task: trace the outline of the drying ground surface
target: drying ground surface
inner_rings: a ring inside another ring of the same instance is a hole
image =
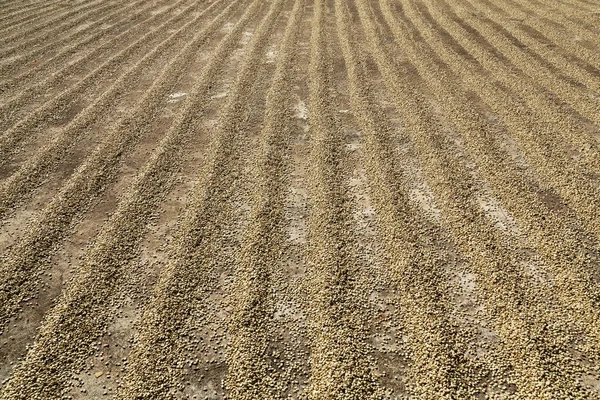
[[[445,399],[600,399],[600,2],[593,0],[3,0],[0,9],[0,399]]]

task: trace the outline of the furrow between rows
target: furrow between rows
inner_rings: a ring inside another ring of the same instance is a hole
[[[410,123],[407,128],[424,169],[426,176],[443,211],[442,215],[443,225],[452,233],[453,239],[475,273],[477,283],[482,296],[486,301],[486,311],[497,326],[497,330],[503,341],[502,356],[513,370],[511,378],[523,398],[551,398],[569,393],[587,393],[575,383],[581,367],[569,353],[569,347],[565,337],[574,337],[577,333],[571,321],[556,318],[557,306],[555,299],[550,289],[530,284],[514,257],[516,248],[506,235],[499,232],[488,222],[478,203],[480,189],[461,159],[456,159],[457,149],[444,134],[444,130],[431,112],[424,109],[422,101],[411,106],[421,110],[408,113],[406,104],[399,105],[398,109]],[[390,5],[387,1],[383,3],[383,13],[395,33],[397,42],[416,65],[432,65],[425,58],[425,53],[416,49],[408,34],[401,30],[402,25],[392,16]],[[558,358],[564,368],[559,372],[556,367]],[[411,98],[414,88],[404,98]],[[547,381],[548,376],[556,377],[552,382]],[[400,90],[395,88],[390,83],[390,90]],[[527,346],[532,340],[536,346]],[[546,333],[549,324],[553,328]],[[524,354],[525,347],[529,351]]]
[[[20,166],[18,170],[5,181],[0,188],[0,218],[4,218],[42,182],[46,173],[53,163],[61,159],[84,133],[107,111],[113,109],[116,105],[114,100],[128,91],[141,79],[140,73],[170,52],[175,52],[177,48],[172,44],[184,42],[192,37],[197,25],[202,19],[198,16],[182,26],[175,32],[158,43],[154,43],[154,47],[129,68],[97,99],[79,114],[54,137],[50,143],[46,145]],[[151,39],[159,40],[162,32],[169,29],[169,23],[177,20],[183,16],[178,14],[155,30],[126,49],[117,57],[95,71],[94,75],[99,75],[99,72],[110,73],[111,64],[118,64],[119,58],[131,57],[143,51],[145,47],[139,46],[145,42],[151,42]],[[45,108],[32,115],[29,121],[19,126],[18,135],[31,134],[31,125],[44,121],[44,116],[52,110],[55,104],[60,104],[65,100],[66,94],[48,103]],[[93,76],[88,76],[89,80],[93,82]],[[80,83],[80,89],[86,85]]]
[[[24,83],[18,79],[14,92],[14,96],[10,96],[10,86],[7,91],[7,100],[0,105],[0,127],[7,128],[6,132],[0,137],[3,145],[9,148],[5,151],[10,154],[11,139],[10,133],[41,108],[54,106],[47,119],[52,120],[69,117],[64,117],[65,110],[69,110],[70,101],[59,104],[50,103],[61,96],[68,100],[72,97],[80,101],[85,100],[85,94],[93,98],[95,90],[102,90],[102,81],[97,74],[103,74],[106,68],[113,68],[112,74],[118,73],[118,62],[128,61],[121,54],[129,50],[132,45],[136,45],[140,37],[153,32],[157,24],[161,27],[167,27],[169,21],[176,17],[182,17],[184,13],[170,14],[189,0],[180,0],[160,12],[138,21],[134,17],[132,26],[124,31],[111,38],[84,56],[51,74],[47,74],[41,79]],[[79,44],[75,44],[66,48],[57,57],[68,57]],[[183,11],[188,12],[199,6],[197,2],[191,2]],[[44,125],[38,121],[38,125],[31,125],[28,129],[40,129],[48,126],[48,122]],[[53,68],[56,60],[52,59],[48,61],[48,68]],[[98,37],[102,37],[108,32],[104,32]],[[167,21],[167,24],[160,23]]]
[[[177,115],[176,119],[132,184],[130,190],[124,195],[115,212],[107,222],[84,258],[83,264],[56,305],[48,314],[33,345],[22,363],[18,366],[1,395],[6,399],[25,398],[42,395],[46,398],[57,398],[68,390],[70,385],[66,384],[73,372],[84,370],[80,360],[91,352],[89,345],[104,332],[107,321],[111,317],[106,309],[119,285],[123,284],[123,269],[134,260],[140,240],[146,230],[146,226],[171,185],[173,176],[179,165],[184,145],[195,132],[198,124],[195,119],[207,99],[208,91],[218,75],[219,70],[226,61],[243,29],[260,8],[260,2],[254,2],[232,31],[227,35],[215,50],[191,92],[183,110]],[[49,365],[42,360],[53,360]],[[60,374],[54,373],[58,369],[62,370]]]
[[[69,110],[74,107],[73,104],[85,103],[85,95],[89,96],[91,101],[99,101],[93,96],[101,96],[107,78],[120,79],[119,71],[138,56],[138,52],[151,52],[153,43],[158,46],[162,41],[161,37],[173,24],[186,19],[186,13],[198,7],[201,0],[193,1],[183,11],[172,16],[168,13],[189,0],[180,0],[164,11],[155,15],[133,30],[125,32],[118,37],[119,41],[106,44],[109,50],[121,42],[126,44],[125,48],[111,55],[97,66],[93,65],[90,73],[84,59],[72,66],[26,88],[19,94],[0,106],[3,127],[11,126],[0,135],[0,154],[4,156],[0,161],[0,165],[9,161],[11,154],[16,151],[21,143],[33,140],[41,130],[47,129],[55,119],[66,118],[68,124],[75,122],[69,120]],[[85,73],[84,77],[63,90],[62,85],[68,84],[77,73]],[[41,105],[34,103],[40,96],[42,101]],[[83,118],[80,114],[76,118]]]
[[[473,5],[479,8],[483,7],[485,13],[485,17],[490,19],[499,24],[511,34],[520,41],[519,46],[532,51],[543,59],[551,63],[557,70],[566,75],[577,83],[584,85],[587,89],[596,93],[600,92],[600,71],[596,68],[580,58],[576,52],[573,52],[571,46],[560,46],[534,28],[530,26],[524,21],[515,21],[512,14],[507,10],[485,0],[481,0],[482,5]]]
[[[465,65],[465,61],[455,55],[449,46],[443,46],[434,35],[431,25],[423,23],[416,12],[414,19],[415,23],[420,23],[425,36],[425,40],[435,47],[438,54],[447,60],[449,66],[461,77],[463,84],[478,95],[501,118],[510,133],[525,151],[526,158],[531,161],[542,178],[544,185],[550,185],[578,215],[586,230],[600,238],[600,226],[595,216],[597,206],[585,199],[597,197],[598,188],[590,180],[586,170],[596,174],[600,165],[595,147],[578,136],[582,136],[582,127],[577,128],[576,122],[537,93],[537,88],[526,80],[515,78],[514,73],[507,71],[494,55],[484,49],[459,27],[447,20],[446,14],[432,8],[441,26],[447,27],[448,31],[475,59],[508,88],[490,82],[489,76],[481,74],[476,70]],[[564,136],[573,140],[581,152],[582,162],[577,166],[561,147],[561,141]]]
[[[520,10],[528,13],[532,15],[541,11],[542,19],[546,20],[552,24],[563,27],[568,31],[575,33],[582,32],[590,34],[593,39],[598,33],[598,25],[597,13],[600,9],[597,4],[590,7],[585,6],[581,7],[573,4],[565,4],[562,2],[552,2],[532,1],[526,2],[522,0],[512,0],[507,3]]]
[[[23,7],[19,8],[14,12],[10,12],[13,10],[2,9],[4,16],[0,20],[0,34],[4,34],[6,30],[14,30],[19,28],[19,25],[30,24],[36,20],[48,15],[53,12],[58,8],[59,10],[58,4],[60,1],[40,4],[27,8]]]
[[[193,37],[165,67],[137,105],[116,125],[107,132],[105,141],[93,151],[64,185],[47,207],[29,224],[30,228],[20,240],[8,252],[0,265],[3,308],[0,314],[0,320],[4,323],[18,308],[22,300],[32,295],[36,286],[31,277],[36,274],[73,223],[105,189],[114,179],[121,161],[147,132],[160,112],[166,105],[166,99],[185,71],[193,61],[197,51],[235,9],[236,3],[232,3]],[[224,2],[216,1],[197,16],[198,20]]]
[[[581,170],[586,171],[585,165],[579,165],[577,169],[568,166],[567,172],[559,172],[555,169],[549,169],[547,162],[536,161],[535,165],[546,181],[539,183],[524,181],[519,171],[513,169],[500,187],[506,187],[499,193],[507,193],[505,200],[513,213],[519,217],[531,236],[530,241],[542,254],[546,254],[551,259],[559,259],[565,265],[569,264],[568,254],[578,254],[584,252],[578,262],[583,262],[586,267],[579,271],[588,292],[594,284],[589,275],[593,268],[593,261],[585,261],[587,251],[580,245],[581,241],[565,241],[559,235],[568,231],[567,237],[583,237],[576,233],[581,216],[570,212],[570,221],[566,220],[564,214],[569,211],[563,207],[559,210],[552,210],[541,196],[527,195],[531,189],[538,187],[537,191],[542,193],[548,181],[560,194],[564,194],[567,200],[574,197],[581,207],[573,206],[575,212],[584,207],[592,207],[587,200],[586,192],[574,189],[573,181],[591,186],[584,178],[574,179]],[[550,139],[545,125],[535,129],[535,116],[529,119],[519,118],[520,115],[528,115],[521,110],[517,113],[509,105],[507,100],[503,100],[503,93],[492,88],[486,83],[486,79],[461,67],[461,62],[455,57],[447,60],[462,77],[463,81],[474,90],[505,120],[510,132],[523,132],[528,126],[532,132],[545,132],[535,137],[545,136],[545,145],[546,153],[537,157],[556,154],[556,149],[560,147],[560,142]],[[589,225],[583,224],[590,232],[595,233],[593,211],[588,211]],[[530,150],[532,146],[531,142],[523,141],[521,133],[520,140],[526,150],[526,155],[537,154]],[[511,187],[516,190],[516,186],[520,187],[517,192],[525,193],[516,197],[508,195]],[[588,249],[598,248],[597,240],[592,239],[592,244]],[[556,183],[552,180],[562,175],[564,183]],[[445,49],[438,47],[438,54],[448,53]],[[565,160],[560,165],[561,170],[566,168],[561,166],[569,163]],[[495,163],[503,161],[501,156]],[[487,156],[482,162],[489,161]],[[467,82],[474,82],[472,86]],[[582,242],[589,243],[589,239]],[[494,166],[490,165],[491,172]],[[590,292],[589,297],[594,299]],[[538,155],[541,151],[536,149]],[[578,172],[570,174],[574,170]]]
[[[381,395],[372,370],[371,349],[367,341],[365,310],[361,305],[365,295],[356,285],[356,276],[359,268],[350,199],[343,169],[343,132],[332,108],[333,83],[331,74],[333,45],[332,34],[334,11],[327,8],[325,2],[318,0],[314,4],[314,12],[310,46],[309,85],[309,99],[308,110],[310,129],[310,152],[307,261],[308,296],[307,315],[309,322],[311,368],[307,396],[311,399],[359,398],[363,399],[376,398]]]
[[[236,260],[233,287],[233,310],[228,325],[230,348],[227,354],[228,373],[225,382],[230,399],[276,398],[283,396],[288,389],[291,378],[282,366],[276,365],[271,354],[272,343],[276,341],[272,327],[274,310],[273,300],[270,292],[273,276],[281,262],[285,244],[284,211],[286,172],[289,167],[286,162],[290,132],[289,124],[292,117],[289,91],[290,74],[295,57],[294,45],[299,34],[300,22],[304,9],[304,1],[296,0],[287,23],[271,87],[267,95],[265,120],[261,136],[257,163],[258,175],[249,217],[250,221],[243,234],[242,247]]]
[[[48,70],[52,69],[56,75],[57,66],[61,66],[68,60],[67,56],[75,54],[76,50],[85,49],[98,38],[112,33],[112,29],[119,28],[121,21],[127,18],[135,21],[152,8],[158,8],[159,3],[152,2],[145,7],[139,7],[142,3],[141,1],[131,3],[89,24],[76,32],[69,38],[59,42],[51,43],[43,47],[34,49],[29,52],[25,52],[7,63],[0,66],[0,75],[8,77],[0,83],[0,89],[7,100],[16,94],[15,89],[22,90],[28,87],[28,82],[36,78],[35,72],[44,72],[48,75]],[[65,42],[74,44],[65,48]],[[85,39],[79,41],[80,37]],[[108,28],[104,26],[110,24]]]
[[[82,23],[91,17],[101,15],[113,8],[118,7],[123,7],[122,3],[118,2],[106,2],[95,0],[87,0],[83,4],[73,8],[67,6],[67,11],[53,18],[44,18],[42,24],[26,29],[6,38],[6,42],[12,44],[12,46],[0,50],[0,59],[10,61],[12,55],[37,44],[42,43],[47,40],[58,40]]]
[[[540,86],[540,92],[545,89],[553,96],[569,105],[580,114],[600,127],[600,100],[594,96],[588,91],[562,77],[560,71],[550,70],[531,54],[523,49],[520,42],[500,25],[482,17],[473,17],[468,20],[469,25],[477,31],[500,53],[525,75],[521,82],[528,77]],[[473,8],[473,2],[466,0],[466,4]]]
[[[547,15],[547,13],[537,16],[537,8],[524,6],[522,1],[514,3],[517,5],[511,5],[510,2],[502,3],[498,3],[498,7],[509,7],[510,12],[516,18],[522,19],[526,21],[528,25],[534,28],[556,43],[560,44],[561,46],[577,53],[578,56],[596,68],[600,68],[600,57],[597,50],[599,45],[597,33],[591,32],[582,27],[580,24],[569,21],[565,21],[560,15]],[[591,48],[588,43],[592,44]]]
[[[361,56],[357,49],[352,50],[352,41],[347,40],[345,54],[349,67],[352,103],[362,130],[367,133],[365,162],[370,179],[372,196],[379,217],[378,226],[380,240],[384,243],[393,281],[400,293],[400,308],[406,325],[411,358],[408,381],[409,394],[417,396],[440,396],[440,398],[467,397],[475,395],[482,378],[463,356],[456,328],[449,320],[450,301],[447,297],[448,283],[440,269],[443,260],[435,252],[434,239],[426,229],[428,224],[410,204],[405,182],[400,178],[402,171],[395,170],[390,164],[394,158],[389,142],[392,130],[380,111],[376,110],[370,97],[368,79],[360,69]],[[371,51],[383,78],[389,81],[399,74],[385,53],[367,4],[358,0],[357,7],[361,22],[366,34],[368,47]],[[394,96],[393,100],[399,105],[405,103],[403,98]]]
[[[184,373],[184,362],[190,354],[192,343],[187,343],[191,333],[188,326],[195,321],[203,322],[207,306],[206,301],[216,289],[219,274],[226,273],[230,242],[228,231],[236,219],[233,201],[240,188],[243,163],[242,154],[247,114],[246,104],[259,73],[262,55],[284,6],[284,1],[278,0],[270,4],[254,33],[248,45],[227,102],[221,113],[207,151],[207,159],[201,167],[188,202],[188,207],[170,251],[172,257],[161,273],[152,298],[143,312],[134,346],[128,358],[126,373],[118,392],[118,398],[130,399],[163,397],[178,390]],[[248,23],[263,5],[256,1],[238,22],[234,29],[220,45],[220,52],[229,52]],[[207,89],[199,87],[195,92],[196,101],[201,99],[199,95]],[[188,115],[189,123],[193,124],[194,115]],[[198,102],[195,107],[203,107]]]
[[[40,7],[43,7],[47,5],[53,5],[55,6],[63,2],[65,0],[55,0],[50,2],[41,1],[33,2],[18,2],[18,5],[12,6],[14,7],[9,6],[9,1],[4,2],[2,5],[2,11],[8,14],[7,17],[15,13],[26,12],[29,10],[34,10]]]

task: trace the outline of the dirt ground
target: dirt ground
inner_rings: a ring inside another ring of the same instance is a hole
[[[5,0],[0,9],[0,399],[484,399],[600,399],[600,2],[593,0],[95,0]]]

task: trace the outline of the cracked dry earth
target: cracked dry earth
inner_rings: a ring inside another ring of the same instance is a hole
[[[0,399],[477,399],[600,399],[600,1],[585,0],[3,0],[0,9]]]

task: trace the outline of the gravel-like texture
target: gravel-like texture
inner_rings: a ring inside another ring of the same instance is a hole
[[[589,0],[265,0],[52,0],[6,0],[0,6],[0,280],[0,399],[409,399],[600,399],[600,3]]]

